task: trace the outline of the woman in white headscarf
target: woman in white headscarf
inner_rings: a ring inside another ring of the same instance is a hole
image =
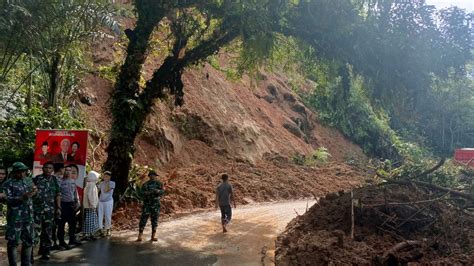
[[[94,171],[90,171],[87,177],[86,184],[84,191],[83,201],[84,211],[84,218],[83,233],[85,234],[85,238],[89,240],[93,240],[95,239],[94,235],[99,229],[98,223],[98,219],[96,209],[98,206],[99,199],[98,196],[98,190],[96,185],[99,178],[100,174]]]

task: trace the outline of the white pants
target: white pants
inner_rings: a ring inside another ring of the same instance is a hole
[[[113,198],[112,200],[105,202],[100,202],[99,200],[98,211],[99,225],[99,229],[111,229],[111,221],[113,206]],[[105,228],[104,227],[104,215],[105,217]]]

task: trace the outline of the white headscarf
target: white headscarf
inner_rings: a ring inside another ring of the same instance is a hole
[[[96,184],[100,176],[100,174],[94,171],[90,171],[87,177],[86,181],[86,186],[84,190],[84,208],[96,208],[98,204],[99,199],[98,196],[98,190]]]

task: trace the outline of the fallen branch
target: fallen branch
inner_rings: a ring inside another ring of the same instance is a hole
[[[406,240],[395,245],[391,248],[389,250],[385,251],[381,258],[380,256],[378,261],[384,265],[385,265],[388,260],[392,257],[396,259],[397,259],[396,253],[403,249],[408,248],[418,247],[422,245],[422,242],[418,241],[410,240]]]
[[[418,175],[411,178],[412,179],[418,179],[418,178],[426,176],[434,172],[438,169],[444,164],[446,159],[444,158],[442,158],[434,167],[423,172]]]
[[[383,228],[381,226],[376,228],[381,231],[390,235],[396,239],[401,241],[405,239],[404,238],[396,233],[396,232],[391,231],[387,229]]]
[[[399,228],[409,221],[417,215],[428,208],[436,201],[440,200],[449,194],[449,192],[436,199],[432,200],[431,199],[431,203],[420,209],[409,217],[407,218],[397,226],[396,225],[397,230]]]
[[[419,181],[399,180],[391,180],[390,183],[393,183],[401,185],[407,185],[414,184],[427,187],[433,189],[445,192],[448,192],[453,195],[468,199],[472,201],[474,200],[474,195],[443,187],[425,182]]]
[[[438,198],[427,200],[418,201],[410,202],[388,202],[384,204],[365,205],[362,207],[367,208],[379,207],[388,206],[397,206],[410,205],[414,205],[421,204],[430,203],[441,200],[451,192],[448,192],[442,196]]]
[[[409,247],[421,246],[423,242],[419,241],[411,240],[406,240],[395,245],[390,249],[385,252],[383,256],[386,257],[391,254],[394,254],[403,249]]]
[[[410,178],[411,179],[418,179],[418,178],[426,176],[434,172],[442,166],[445,162],[445,158],[442,158],[435,166],[430,169],[426,170],[418,175],[415,176]],[[380,178],[381,178],[385,180],[390,177],[381,175],[378,171],[376,171],[376,175]]]
[[[351,239],[354,239],[354,226],[355,222],[353,221],[355,221],[354,216],[354,197],[352,189],[350,193],[351,197],[351,230],[350,235]]]

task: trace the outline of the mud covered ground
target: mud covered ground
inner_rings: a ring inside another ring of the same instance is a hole
[[[449,193],[438,191],[415,185],[384,184],[379,186],[371,186],[354,190],[354,239],[351,238],[351,193],[329,194],[304,215],[293,220],[277,241],[276,265],[303,265],[352,264],[393,265],[410,263],[471,265],[474,261],[474,217],[472,213],[463,208],[467,202],[457,197],[452,197]]]
[[[268,202],[282,200],[322,197],[327,193],[350,189],[359,185],[367,178],[364,172],[348,165],[337,163],[332,163],[314,168],[295,165],[283,158],[274,158],[267,161],[261,161],[254,165],[247,163],[219,162],[212,164],[200,164],[192,166],[178,168],[177,177],[169,181],[167,187],[168,194],[162,198],[162,217],[178,216],[183,213],[200,211],[215,207],[215,187],[220,183],[220,175],[226,171],[230,175],[230,179],[235,191],[237,204],[241,205],[256,202]],[[118,229],[136,229],[138,224],[140,209],[140,202],[135,201],[122,204],[113,214],[113,226]],[[164,174],[162,179],[166,180],[168,175]]]

